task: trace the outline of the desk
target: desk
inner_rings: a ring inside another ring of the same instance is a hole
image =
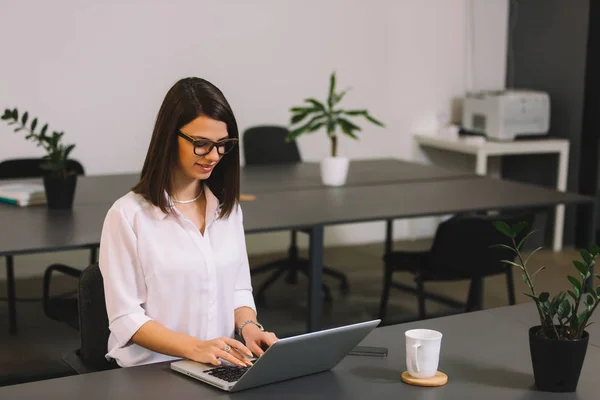
[[[377,160],[355,160],[350,163],[348,178],[345,187],[373,185],[400,182],[442,180],[476,176],[472,173],[456,170],[452,170],[393,159],[379,159]],[[240,177],[240,184],[242,193],[256,194],[320,188],[324,188],[321,182],[319,163],[299,163],[298,164],[271,166],[246,166],[241,168]],[[140,174],[123,174],[88,176],[83,176],[78,179],[74,204],[81,205],[99,203],[111,203],[127,193],[138,181]],[[10,205],[0,204],[0,211],[15,208]],[[29,181],[41,182],[40,178]]]
[[[273,193],[243,204],[245,229],[247,233],[299,230],[309,230],[311,234],[310,248],[311,270],[308,299],[309,303],[307,327],[310,332],[322,328],[322,300],[321,296],[323,245],[323,230],[325,226],[384,220],[430,216],[476,211],[527,208],[545,208],[562,203],[577,204],[588,206],[581,210],[594,216],[594,202],[592,198],[531,185],[480,177],[436,181],[395,183],[382,185],[307,189]],[[97,203],[84,205],[75,205],[71,211],[50,210],[45,207],[16,208],[12,207],[0,209],[0,220],[3,226],[16,227],[10,230],[0,229],[0,256],[82,248],[99,243],[103,220],[111,203]],[[589,217],[588,238],[592,239],[595,231],[595,219]]]
[[[139,179],[139,174],[115,174],[117,175],[83,176],[78,179],[73,211],[48,211],[45,206],[30,207],[23,211],[7,204],[0,204],[0,213],[19,213],[22,223],[28,224],[19,229],[18,240],[0,244],[0,253],[9,256],[18,254],[66,250],[97,245],[99,239],[97,229],[101,227],[103,216],[113,202],[129,191]],[[469,173],[393,159],[377,159],[351,161],[346,187],[363,185],[367,186],[393,182],[427,181],[449,179],[474,175]],[[243,193],[259,195],[258,202],[265,202],[264,193],[291,191],[319,188],[326,188],[321,184],[319,163],[299,163],[298,164],[269,166],[248,166],[241,168],[241,189]],[[16,333],[16,310],[14,288],[10,283],[14,280],[12,258],[7,259],[8,294],[9,300],[9,328],[12,333]],[[391,247],[391,227],[392,223],[390,219],[387,232],[386,246]],[[20,225],[8,225],[8,221],[0,216],[0,222],[7,226],[22,226]],[[82,211],[81,206],[99,205]],[[41,182],[40,178],[27,180]],[[3,232],[11,237],[13,232]],[[323,241],[317,237],[317,242]]]
[[[529,399],[533,400],[564,399],[592,400],[598,398],[598,381],[597,372],[600,367],[600,348],[589,345],[576,394],[550,394],[534,390],[528,339],[528,327],[509,320],[504,320],[486,311],[472,313],[380,328],[376,329],[363,341],[363,345],[385,346],[389,349],[388,358],[348,356],[331,371],[290,380],[231,394],[171,371],[168,364],[156,364],[42,381],[0,388],[0,399],[54,398],[65,399],[107,400],[155,398],[190,399],[234,399],[238,400],[259,399],[410,399],[435,400],[479,399],[494,400]],[[444,387],[428,388],[410,386],[401,382],[400,375],[405,368],[404,331],[416,328],[438,329],[443,335],[439,369],[449,375],[449,381]],[[510,307],[505,311],[510,314]]]
[[[558,153],[557,176],[556,188],[560,191],[566,191],[567,187],[569,148],[569,141],[565,139],[555,139],[519,140],[507,142],[498,142],[492,141],[474,142],[472,137],[455,139],[422,135],[415,135],[415,139],[421,147],[471,155],[475,157],[475,172],[479,175],[485,175],[489,174],[499,176],[500,172],[500,157],[507,155],[540,154]],[[562,250],[564,227],[564,206],[559,204],[556,208],[553,244],[553,250],[558,251]],[[493,162],[489,161],[490,157],[494,157]]]

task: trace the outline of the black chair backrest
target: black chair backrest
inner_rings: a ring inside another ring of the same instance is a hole
[[[516,254],[509,249],[501,248],[491,248],[491,246],[499,244],[511,245],[509,238],[498,232],[493,225],[493,221],[505,221],[509,226],[524,221],[528,223],[528,227],[524,229],[517,238],[517,244],[532,228],[534,217],[534,212],[519,212],[521,213],[493,215],[469,214],[457,215],[440,224],[437,230],[429,256],[428,265],[429,269],[437,275],[466,279],[503,273],[507,267],[500,260],[514,260]]]
[[[11,159],[0,162],[0,179],[38,178],[44,176],[44,170],[39,166],[45,161],[41,158],[25,158],[21,159]],[[79,175],[83,175],[85,174],[83,166],[77,161],[70,158],[67,162],[67,169],[70,171],[75,171]]]
[[[115,364],[106,360],[105,356],[107,352],[108,339],[110,335],[108,317],[106,309],[103,280],[98,264],[99,263],[95,263],[83,270],[79,281],[78,298],[80,334],[81,339],[80,358],[82,362],[86,367],[99,371],[115,368]]]
[[[297,163],[301,162],[301,157],[297,145],[295,141],[286,141],[289,132],[287,128],[279,126],[256,126],[246,130],[243,135],[243,144],[245,163],[247,165],[259,165],[286,164]]]

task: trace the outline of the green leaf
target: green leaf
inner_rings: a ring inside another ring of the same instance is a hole
[[[580,261],[575,260],[574,259],[573,264],[577,269],[579,272],[585,276],[588,272],[588,267]]]
[[[30,130],[33,131],[34,131],[37,125],[38,121],[38,119],[36,118],[32,121]]]
[[[542,292],[538,297],[540,302],[544,303],[548,300],[549,296],[549,293],[547,292]]]
[[[330,83],[328,99],[328,105],[330,110],[333,106],[333,103],[335,94],[336,78],[335,74],[336,75],[335,71],[333,71],[330,77]]]
[[[590,245],[590,249],[593,254],[598,255],[600,252],[600,248],[597,244],[593,243]]]
[[[296,124],[300,122],[305,119],[305,118],[311,114],[311,112],[305,112],[303,113],[299,113],[292,116],[290,121],[292,125]],[[322,111],[321,114],[322,116]]]
[[[534,300],[538,305],[539,303],[539,299],[536,297],[532,295],[527,293],[522,293],[526,296],[529,297]]]
[[[559,318],[564,319],[568,317],[571,311],[571,304],[567,299],[563,299],[560,304],[557,311]]]
[[[600,286],[599,286],[596,291],[597,296],[600,297]]]
[[[345,95],[345,94],[351,90],[350,88],[347,88],[335,96],[334,100],[333,105],[339,104]]]
[[[495,221],[494,223],[493,221],[493,226],[500,232],[506,236],[510,238],[514,238],[514,236],[512,236],[512,232],[510,226],[503,221]]]
[[[13,119],[12,118],[12,111],[10,109],[6,109],[5,108],[4,113],[1,118],[3,120]]]
[[[349,110],[347,111],[343,111],[344,114],[347,115],[351,116],[364,115],[368,113],[368,111],[366,110]]]
[[[577,301],[578,295],[576,295],[573,291],[569,290],[567,291],[570,296],[575,300],[573,301]]]
[[[525,267],[526,266],[530,258],[536,253],[544,247],[539,247],[535,249],[529,254],[529,255],[524,262]]]
[[[542,266],[531,275],[531,279],[533,280],[538,273],[547,268],[544,266]]]
[[[65,161],[68,160],[69,155],[75,147],[75,144],[70,144],[72,145],[67,146],[64,151],[64,155],[63,157]]]
[[[581,249],[580,252],[581,255],[584,261],[588,264],[589,264],[592,262],[592,258],[590,253],[585,249]]]
[[[530,231],[527,235],[523,237],[517,246],[517,250],[518,248],[520,250],[522,246],[530,236],[537,232],[537,230],[532,230],[534,231]]]
[[[327,111],[325,107],[322,103],[317,100],[313,98],[312,98],[305,99],[305,102],[308,102],[312,104],[318,109],[325,112]]]
[[[25,112],[22,116],[21,121],[23,126],[24,125],[25,125],[28,119],[28,112]]]
[[[318,122],[326,122],[324,121],[317,121],[323,116],[319,116],[312,118],[312,119],[302,126],[290,131],[290,132],[288,136],[288,140],[294,140],[301,135],[307,132],[311,131],[312,127],[313,129],[313,124],[315,124]]]
[[[14,120],[18,120],[19,118],[19,114],[17,108],[14,108],[12,111],[12,116]]]
[[[527,283],[528,281],[527,276],[524,274],[521,275],[523,281]]]
[[[354,130],[359,131],[362,129],[351,122],[347,120],[342,118],[338,118],[337,121],[339,124],[343,132],[349,136],[355,139],[359,139],[358,138],[353,132]]]
[[[501,244],[496,244],[498,245],[493,245],[489,247],[492,248],[500,248],[510,250],[516,253],[518,252],[513,248],[507,245]]]
[[[512,261],[508,260],[500,260],[500,263],[502,263],[517,267],[521,269],[522,269],[522,266]]]
[[[368,113],[364,115],[365,118],[374,124],[380,126],[380,127],[384,127],[385,125],[380,121],[376,119],[369,114]]]
[[[594,297],[590,294],[588,292],[588,295],[586,299],[586,304],[590,307],[594,305],[595,301]]]
[[[511,229],[512,233],[514,236],[512,237],[517,237],[528,225],[529,224],[525,221],[521,221],[521,222],[514,224]]]
[[[568,277],[567,275],[568,280],[572,283],[574,288],[578,290],[578,292],[581,292],[581,288],[582,288],[581,284],[578,279],[574,277],[569,275]]]
[[[45,136],[48,126],[48,124],[45,124],[42,128],[41,133],[40,131],[40,136],[43,137]]]

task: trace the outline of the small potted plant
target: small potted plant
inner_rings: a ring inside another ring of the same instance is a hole
[[[308,105],[291,108],[291,126],[288,140],[296,140],[301,134],[316,132],[324,127],[331,142],[331,155],[321,160],[321,176],[323,184],[330,186],[340,186],[345,184],[348,171],[349,161],[347,157],[338,156],[338,135],[339,131],[354,139],[358,139],[356,132],[361,131],[360,127],[351,122],[349,118],[360,116],[377,125],[383,127],[383,123],[372,117],[367,110],[344,110],[335,108],[340,102],[349,89],[336,93],[336,76],[334,71],[330,77],[329,95],[325,104],[313,98],[304,99]]]
[[[503,260],[505,264],[519,268],[522,273],[522,278],[530,292],[524,294],[532,299],[536,305],[541,324],[529,328],[529,344],[535,383],[539,390],[551,392],[575,392],[588,345],[589,335],[585,328],[589,325],[589,320],[598,305],[600,298],[600,286],[591,289],[592,269],[600,252],[598,245],[592,244],[588,250],[584,249],[580,251],[582,259],[573,261],[576,273],[566,276],[572,287],[568,290],[552,296],[547,292],[538,292],[533,284],[537,274],[546,268],[542,266],[532,273],[527,268],[528,260],[542,247],[535,248],[524,260],[521,250],[528,237],[536,231],[529,231],[522,239],[517,240],[527,227],[527,223],[523,222],[512,226],[500,221],[494,222],[495,228],[509,239],[509,244],[499,244],[494,247],[505,247],[515,252],[515,261]]]
[[[47,134],[48,130],[48,123],[41,127],[37,133],[35,129],[39,127],[38,118],[29,119],[29,112],[24,112],[20,117],[18,111],[15,107],[14,109],[5,109],[1,119],[7,122],[8,125],[17,125],[14,129],[15,132],[23,131],[27,132],[26,139],[31,141],[44,148],[47,153],[40,166],[45,172],[43,178],[47,204],[49,208],[58,209],[68,209],[72,207],[73,200],[76,184],[77,172],[68,170],[67,165],[68,158],[75,146],[74,144],[66,145],[60,142],[65,132],[59,132],[53,131],[52,134]]]

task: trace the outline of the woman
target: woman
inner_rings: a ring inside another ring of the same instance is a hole
[[[256,319],[256,309],[253,299],[239,198],[239,169],[238,128],[231,108],[220,90],[204,79],[188,78],[179,81],[169,90],[159,111],[139,182],[130,192],[115,202],[107,214],[103,227],[100,246],[99,265],[103,276],[110,331],[107,359],[113,359],[123,367],[185,358],[218,366],[223,359],[242,367],[250,364],[248,357],[263,355],[262,347],[271,345],[277,339],[275,335],[264,331]],[[246,345],[234,339],[234,333],[239,333]]]

